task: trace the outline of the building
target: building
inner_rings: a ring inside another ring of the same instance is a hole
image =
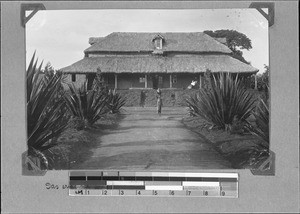
[[[208,69],[213,73],[228,72],[237,74],[241,77],[248,77],[259,72],[257,69],[230,56],[232,52],[224,43],[224,39],[215,39],[201,32],[185,33],[139,33],[115,32],[103,37],[93,37],[89,39],[90,47],[84,50],[84,58],[60,70],[68,75],[68,80],[80,85],[87,78],[92,80],[96,76],[96,72],[100,75],[110,88],[123,89],[150,89],[154,88],[171,89],[186,89],[193,80],[197,80],[199,88],[203,87],[203,75]]]

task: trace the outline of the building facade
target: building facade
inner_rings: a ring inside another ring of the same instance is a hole
[[[259,70],[232,57],[232,51],[225,45],[223,40],[213,38],[201,32],[191,33],[134,33],[114,32],[105,37],[93,37],[89,39],[90,47],[84,50],[84,58],[67,67],[62,68],[61,71],[68,74],[68,81],[79,85],[87,79],[91,79],[95,78],[96,74],[100,74],[103,81],[111,88],[120,90],[137,89],[154,89],[158,88],[167,89],[186,89],[193,80],[197,81],[197,88],[203,87],[203,75],[209,69],[213,74],[225,72],[236,74],[243,78],[255,75]]]

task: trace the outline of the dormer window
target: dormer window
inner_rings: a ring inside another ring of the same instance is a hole
[[[162,49],[163,43],[164,38],[162,36],[158,34],[158,35],[155,36],[152,41],[153,41],[155,49]]]
[[[154,44],[156,49],[162,49],[162,39],[155,39]]]

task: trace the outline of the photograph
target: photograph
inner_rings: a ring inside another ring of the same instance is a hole
[[[0,3],[1,25],[1,212],[6,213],[243,213],[299,213],[299,12],[298,1],[154,1],[4,1]]]
[[[23,154],[23,173],[27,175],[52,170],[115,170],[138,171],[187,171],[191,172],[210,169],[260,169],[268,167],[271,152],[269,136],[270,82],[268,20],[257,10],[253,8],[241,9],[126,9],[68,10],[40,10],[26,23],[26,87],[27,149]]]

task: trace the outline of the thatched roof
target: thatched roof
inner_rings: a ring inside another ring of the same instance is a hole
[[[248,73],[255,73],[259,70],[228,55],[177,55],[172,57],[150,56],[117,56],[95,57],[87,57],[67,67],[60,69],[66,73],[96,73],[98,68],[103,73],[173,73],[197,73],[204,72],[208,69],[214,72]]]
[[[226,45],[222,44],[206,34],[201,32],[185,33],[138,33],[118,32],[114,32],[105,37],[101,38],[100,37],[98,41],[95,36],[91,40],[93,41],[91,46],[85,50],[85,53],[102,52],[148,52],[153,51],[154,47],[153,43],[153,39],[158,35],[164,38],[163,51],[166,52],[170,51],[183,52],[210,52],[227,53],[231,53],[231,51]]]
[[[224,37],[220,38],[213,37],[214,39],[221,43],[226,45],[227,41],[228,40]]]

